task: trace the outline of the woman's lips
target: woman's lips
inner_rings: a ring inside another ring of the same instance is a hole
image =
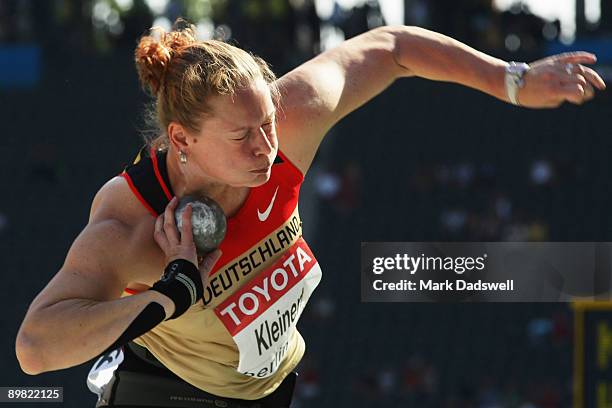
[[[265,173],[269,170],[270,166],[269,165],[265,167],[257,170],[253,170],[250,172],[257,173]]]

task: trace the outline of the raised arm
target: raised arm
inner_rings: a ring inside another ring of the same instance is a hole
[[[399,77],[417,76],[433,80],[458,83],[481,91],[507,102],[504,76],[507,62],[485,54],[447,36],[417,27],[401,26],[385,26],[367,32],[344,42],[336,48],[326,51],[280,78],[278,82],[282,95],[282,104],[277,123],[280,147],[304,173],[307,171],[322,139],[329,129],[342,118],[384,90]],[[596,62],[595,55],[579,52],[553,56],[532,63],[524,78],[526,84],[518,91],[518,100],[522,106],[535,108],[556,107],[565,101],[580,104],[594,96],[593,86],[599,89],[605,89],[604,81],[591,69],[579,64]]]
[[[479,90],[509,103],[504,80],[507,62],[487,55],[447,36],[417,27],[390,27],[397,39],[395,51],[398,63],[417,76],[434,80],[458,83]],[[530,69],[525,73],[525,86],[518,90],[518,100],[521,106],[533,108],[546,108],[557,107],[565,101],[580,104],[594,97],[594,86],[601,90],[605,89],[605,84],[596,72],[579,64],[591,64],[597,61],[595,55],[584,52],[575,52],[556,55],[539,60],[529,64]]]

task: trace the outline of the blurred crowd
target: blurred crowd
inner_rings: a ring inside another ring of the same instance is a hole
[[[250,50],[267,58],[278,70],[283,71],[321,51],[321,32],[328,32],[331,26],[340,31],[343,38],[350,38],[369,29],[386,23],[379,2],[375,0],[336,1],[294,0],[69,0],[50,0],[42,2],[31,0],[1,0],[0,5],[0,44],[13,44],[34,42],[52,49],[61,46],[84,52],[108,52],[118,47],[132,47],[138,37],[151,25],[167,26],[181,15],[196,24],[204,37],[233,41]],[[561,29],[559,20],[548,21],[533,14],[526,3],[516,0],[508,10],[498,10],[494,0],[466,0],[449,2],[444,0],[404,0],[404,24],[426,27],[452,36],[482,50],[508,54],[537,55],[545,43],[558,40]],[[607,18],[612,12],[609,2],[601,2],[601,19],[596,23],[587,23],[579,6],[584,6],[584,1],[577,1],[577,36],[598,35],[612,32],[612,25]],[[321,11],[330,8],[327,3],[333,3],[331,14]]]
[[[437,225],[431,226],[436,229],[440,241],[450,241],[460,239],[471,241],[546,241],[550,238],[548,223],[550,222],[544,213],[540,214],[532,200],[522,200],[518,203],[513,202],[512,193],[506,189],[500,181],[499,171],[495,163],[484,163],[462,162],[453,164],[441,163],[428,163],[417,168],[410,178],[407,188],[419,196],[435,195],[443,192],[450,198],[439,213]],[[339,219],[346,219],[362,207],[361,196],[361,168],[357,162],[350,161],[338,169],[332,168],[317,173],[315,179],[316,191],[322,201],[330,205]],[[575,177],[575,171],[570,164],[556,163],[548,159],[536,159],[526,168],[514,168],[515,172],[522,177],[523,190],[518,196],[527,197],[533,194],[544,194],[559,185],[563,179]]]

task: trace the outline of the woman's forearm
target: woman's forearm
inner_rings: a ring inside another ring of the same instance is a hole
[[[114,343],[132,322],[150,302],[156,302],[165,307],[167,317],[174,312],[174,305],[170,299],[156,291],[146,291],[139,294],[110,301],[100,302],[83,299],[68,299],[29,314],[24,321],[17,337],[17,355],[23,370],[30,375],[67,368],[83,363],[97,356]]]
[[[454,39],[439,33],[412,26],[395,26],[389,28],[396,37],[395,46],[395,56],[397,63],[403,66],[413,75],[433,80],[458,83],[479,90],[502,100],[509,101],[505,92],[504,77],[506,62],[476,50]]]

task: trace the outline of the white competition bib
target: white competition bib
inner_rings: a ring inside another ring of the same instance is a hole
[[[298,320],[308,300],[321,279],[321,269],[305,241],[300,237],[279,260],[243,286],[214,309],[216,314],[232,336],[239,349],[239,364],[237,371],[258,378],[264,378],[273,374],[287,355],[290,339],[295,329]]]

